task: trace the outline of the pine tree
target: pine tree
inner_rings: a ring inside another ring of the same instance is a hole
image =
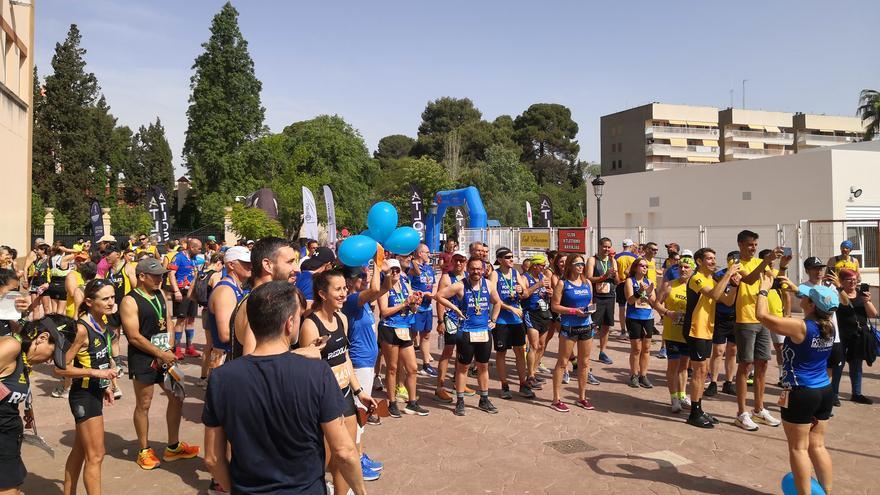
[[[147,126],[140,126],[139,130],[131,139],[131,144],[133,151],[133,158],[123,171],[125,178],[126,201],[130,203],[143,203],[150,188],[154,186],[161,186],[169,193],[173,188],[174,180],[171,150],[165,135],[165,131],[158,116],[155,123],[151,123]]]
[[[242,35],[238,25],[238,12],[230,3],[226,3],[218,14],[213,18],[210,39],[203,44],[204,52],[196,58],[193,68],[195,72],[191,78],[187,129],[183,155],[195,190],[202,197],[213,192],[245,194],[235,188],[240,181],[242,170],[229,158],[245,143],[258,137],[265,132],[263,124],[265,110],[260,103],[261,82],[255,76],[254,65],[247,48],[247,42]]]

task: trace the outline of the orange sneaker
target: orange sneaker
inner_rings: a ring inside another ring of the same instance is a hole
[[[152,470],[157,468],[160,466],[160,462],[153,449],[152,448],[148,448],[138,452],[137,462],[138,466],[145,470]]]
[[[164,449],[163,460],[167,462],[182,459],[188,459],[193,458],[199,455],[200,450],[199,446],[191,446],[184,442],[180,441],[176,449],[172,450],[167,447]]]
[[[475,395],[475,391],[469,387],[465,385],[464,392],[465,395],[470,397]]]

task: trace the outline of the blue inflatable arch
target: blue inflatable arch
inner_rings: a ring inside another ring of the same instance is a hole
[[[469,221],[468,226],[472,228],[487,228],[487,214],[478,189],[472,186],[461,189],[446,191],[439,191],[433,200],[437,205],[436,213],[428,213],[426,227],[426,243],[432,252],[439,252],[439,236],[442,226],[442,221],[447,209],[467,205]]]

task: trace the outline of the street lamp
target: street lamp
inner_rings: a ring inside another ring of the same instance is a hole
[[[604,190],[605,181],[600,177],[602,176],[598,176],[591,181],[594,190],[594,194],[596,198],[597,202],[596,216],[597,232],[597,237],[601,239],[601,198],[603,194]]]

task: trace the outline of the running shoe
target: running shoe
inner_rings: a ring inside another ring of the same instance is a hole
[[[464,393],[464,395],[470,397],[475,395],[476,394],[475,390],[472,389],[467,386],[465,386]]]
[[[691,400],[689,396],[684,396],[686,397],[680,398],[680,404],[681,402],[682,409],[691,409],[692,405]]]
[[[575,356],[572,356],[569,360],[572,366],[572,370],[576,372],[578,368],[578,364]]]
[[[455,409],[454,410],[454,414],[457,416],[464,416],[465,414],[465,406],[464,401],[463,399],[459,399],[456,403]]]
[[[562,383],[565,384],[569,384],[570,382],[570,375],[568,371],[566,369],[563,373],[562,379]]]
[[[548,374],[551,373],[551,370],[546,367],[543,363],[539,363],[537,370],[541,372],[542,373]]]
[[[855,394],[853,395],[852,395],[850,401],[854,402],[861,404],[868,405],[874,404],[872,399],[861,394]]]
[[[453,403],[453,397],[446,390],[442,388],[436,391],[435,391],[433,399],[438,402],[445,403]]]
[[[139,467],[145,470],[150,470],[158,468],[160,464],[160,462],[153,449],[151,448],[140,450],[136,461]]]
[[[671,400],[671,404],[670,408],[672,413],[680,413],[682,410],[681,402],[680,398],[676,397],[672,397]]]
[[[841,407],[841,402],[839,398],[839,396],[835,395],[833,401],[833,407]]]
[[[705,412],[703,412],[703,415],[706,417],[715,425],[719,424],[720,422],[717,418],[710,414]]]
[[[771,415],[770,411],[764,408],[760,411],[754,411],[751,413],[751,417],[755,422],[759,423],[773,427],[778,427],[781,423],[781,421]]]
[[[180,441],[175,449],[165,448],[163,455],[163,461],[168,462],[183,459],[188,459],[196,457],[199,455],[200,450],[199,446],[192,446],[184,442]]]
[[[637,375],[631,375],[629,381],[629,386],[632,388],[638,388],[639,386],[639,380]]]
[[[468,376],[472,378],[476,378],[478,374],[476,367],[472,367],[468,369]]]
[[[541,383],[534,377],[529,377],[528,379],[527,377],[526,385],[533,390],[542,390],[543,387]]]
[[[736,395],[736,390],[734,385],[733,382],[727,381],[725,381],[722,386],[722,387],[721,391],[726,394],[732,395]]]
[[[575,402],[575,404],[587,410],[594,410],[595,408],[592,404],[589,399],[580,399]]]
[[[638,379],[638,384],[643,388],[649,389],[654,388],[652,384],[649,380],[647,376],[640,376]]]
[[[208,490],[208,495],[225,495],[229,493],[218,483],[212,478]]]
[[[379,416],[375,414],[369,414],[366,420],[367,424],[376,426],[381,425],[381,420]]]
[[[710,428],[714,428],[713,422],[708,418],[706,414],[696,414],[696,415],[692,412],[687,419],[686,423],[701,428],[709,429]]]
[[[422,368],[422,372],[423,370],[426,375],[436,378],[438,376],[438,372],[434,367],[429,364],[424,364]]]
[[[708,397],[712,397],[717,395],[717,382],[713,381],[709,383],[709,384],[704,391],[703,395]]]
[[[659,360],[660,359],[667,359],[667,351],[665,347],[662,347],[658,352],[657,356]]]
[[[752,386],[754,383],[754,373],[750,373],[747,380],[747,384],[748,386]]]
[[[735,425],[747,431],[755,431],[759,429],[758,425],[753,421],[751,416],[748,412],[738,415],[735,421]]]
[[[123,396],[122,390],[117,387],[113,387],[113,394],[114,400],[120,400]]]
[[[371,469],[365,465],[362,457],[361,464],[362,470],[362,474],[364,481],[374,481],[380,479],[380,473],[376,471]]]
[[[179,347],[175,347],[174,353],[177,360],[183,360],[185,356],[184,353],[183,349]]]
[[[397,400],[403,401],[405,402],[409,401],[409,397],[408,392],[405,386],[399,385],[398,385],[396,389],[396,394]]]
[[[599,356],[599,361],[604,364],[609,365],[613,364],[613,360],[605,353],[600,351]]]
[[[196,358],[201,357],[201,355],[195,348],[192,344],[186,347],[185,354],[186,356]]]
[[[404,410],[406,414],[422,416],[426,416],[429,415],[429,411],[420,406],[417,402],[411,400],[406,406]]]
[[[600,385],[601,382],[590,372],[588,372],[587,380],[588,384],[593,385]]]
[[[560,401],[556,401],[556,402],[551,403],[550,407],[557,412],[566,413],[570,412],[570,408],[567,405]]]
[[[401,418],[401,414],[397,404],[396,401],[390,401],[389,404],[389,416],[393,418]]]
[[[534,393],[528,385],[522,384],[524,385],[520,385],[519,393],[521,397],[529,399],[533,399],[536,397]]]
[[[384,464],[381,462],[373,460],[364,452],[361,457],[361,462],[374,471],[380,471],[384,468]]]
[[[497,414],[498,412],[497,408],[493,405],[487,396],[481,397],[478,405],[479,409],[491,414]]]
[[[505,400],[509,400],[512,399],[512,393],[510,392],[509,385],[503,383],[502,388],[500,393],[500,397]]]
[[[69,389],[64,389],[63,385],[59,385],[51,392],[51,396],[55,398],[60,398],[67,399],[69,395]]]
[[[543,377],[538,375],[536,375],[533,377],[537,382],[542,383],[546,382],[546,378]]]
[[[384,387],[384,384],[380,376],[377,374],[378,375],[374,375],[374,387],[373,387],[375,391],[382,391]]]

